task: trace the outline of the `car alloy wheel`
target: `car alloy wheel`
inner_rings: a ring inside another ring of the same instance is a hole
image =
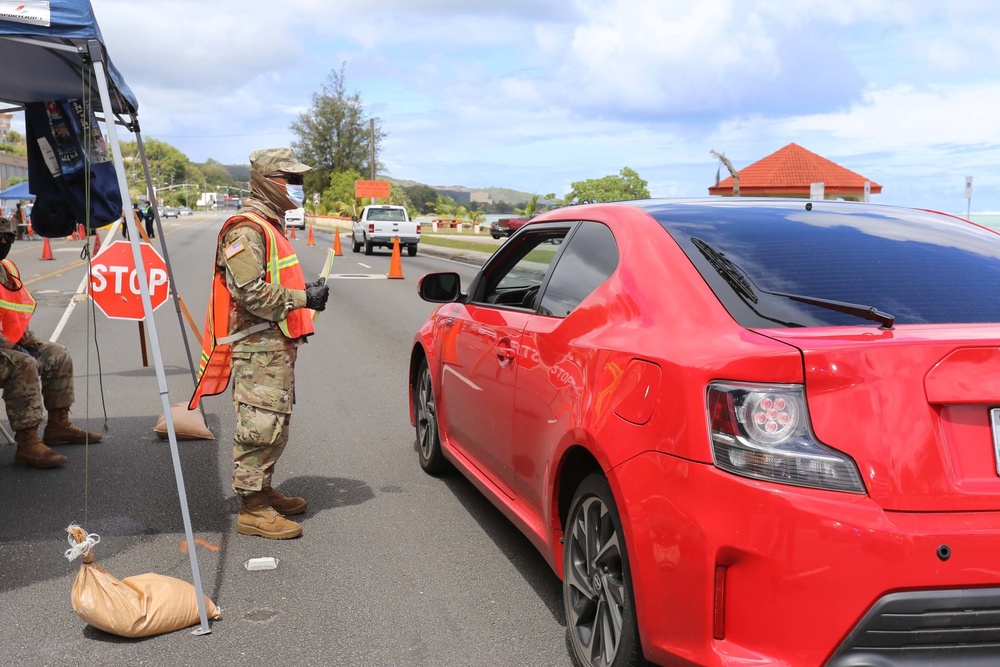
[[[634,606],[627,554],[620,522],[610,487],[603,476],[595,474],[586,478],[576,492],[571,507],[565,535],[564,549],[563,592],[569,645],[577,661],[582,664],[597,667],[635,665],[641,660],[634,613]]]
[[[421,363],[415,390],[415,418],[416,440],[419,461],[423,470],[430,474],[436,474],[444,471],[447,467],[447,462],[441,449],[436,404],[428,363],[425,358]]]

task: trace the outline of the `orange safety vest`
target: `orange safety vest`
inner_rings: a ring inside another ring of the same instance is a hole
[[[36,302],[20,281],[18,270],[12,261],[4,258],[0,262],[18,286],[15,290],[10,290],[0,283],[0,333],[8,340],[16,344],[23,336],[28,327],[29,321],[36,307]]]
[[[220,394],[227,388],[231,374],[231,343],[272,327],[272,322],[263,322],[241,332],[217,337],[218,332],[228,333],[231,298],[223,273],[217,266],[214,276],[211,298],[207,313],[198,382],[188,407],[193,411],[202,397]],[[239,215],[260,227],[267,241],[265,252],[266,282],[291,289],[301,290],[305,288],[305,279],[300,265],[289,240],[257,213],[246,212]],[[285,319],[276,324],[285,336],[292,339],[313,334],[312,310],[303,308],[290,311]],[[227,230],[233,223],[227,222],[220,231],[219,244]]]

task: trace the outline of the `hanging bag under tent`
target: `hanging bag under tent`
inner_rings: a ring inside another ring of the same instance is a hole
[[[33,231],[43,237],[56,238],[71,235],[81,223],[93,230],[115,222],[122,217],[122,200],[115,169],[93,111],[80,100],[65,100],[24,104],[27,144],[28,173],[30,188],[36,199],[32,214]]]

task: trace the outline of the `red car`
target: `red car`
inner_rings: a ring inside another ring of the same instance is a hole
[[[630,665],[642,658],[664,665],[831,667],[1000,664],[1000,234],[949,215],[895,207],[827,201],[714,199],[600,204],[559,209],[536,218],[501,246],[463,293],[458,273],[428,274],[418,286],[422,299],[441,303],[414,338],[409,375],[420,466],[435,475],[457,467],[529,537],[562,579],[570,651],[586,665]]]

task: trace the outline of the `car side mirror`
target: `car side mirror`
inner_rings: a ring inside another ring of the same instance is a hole
[[[455,272],[437,272],[424,275],[418,282],[418,295],[425,301],[436,303],[446,303],[456,301],[461,294],[461,280],[459,274]]]

